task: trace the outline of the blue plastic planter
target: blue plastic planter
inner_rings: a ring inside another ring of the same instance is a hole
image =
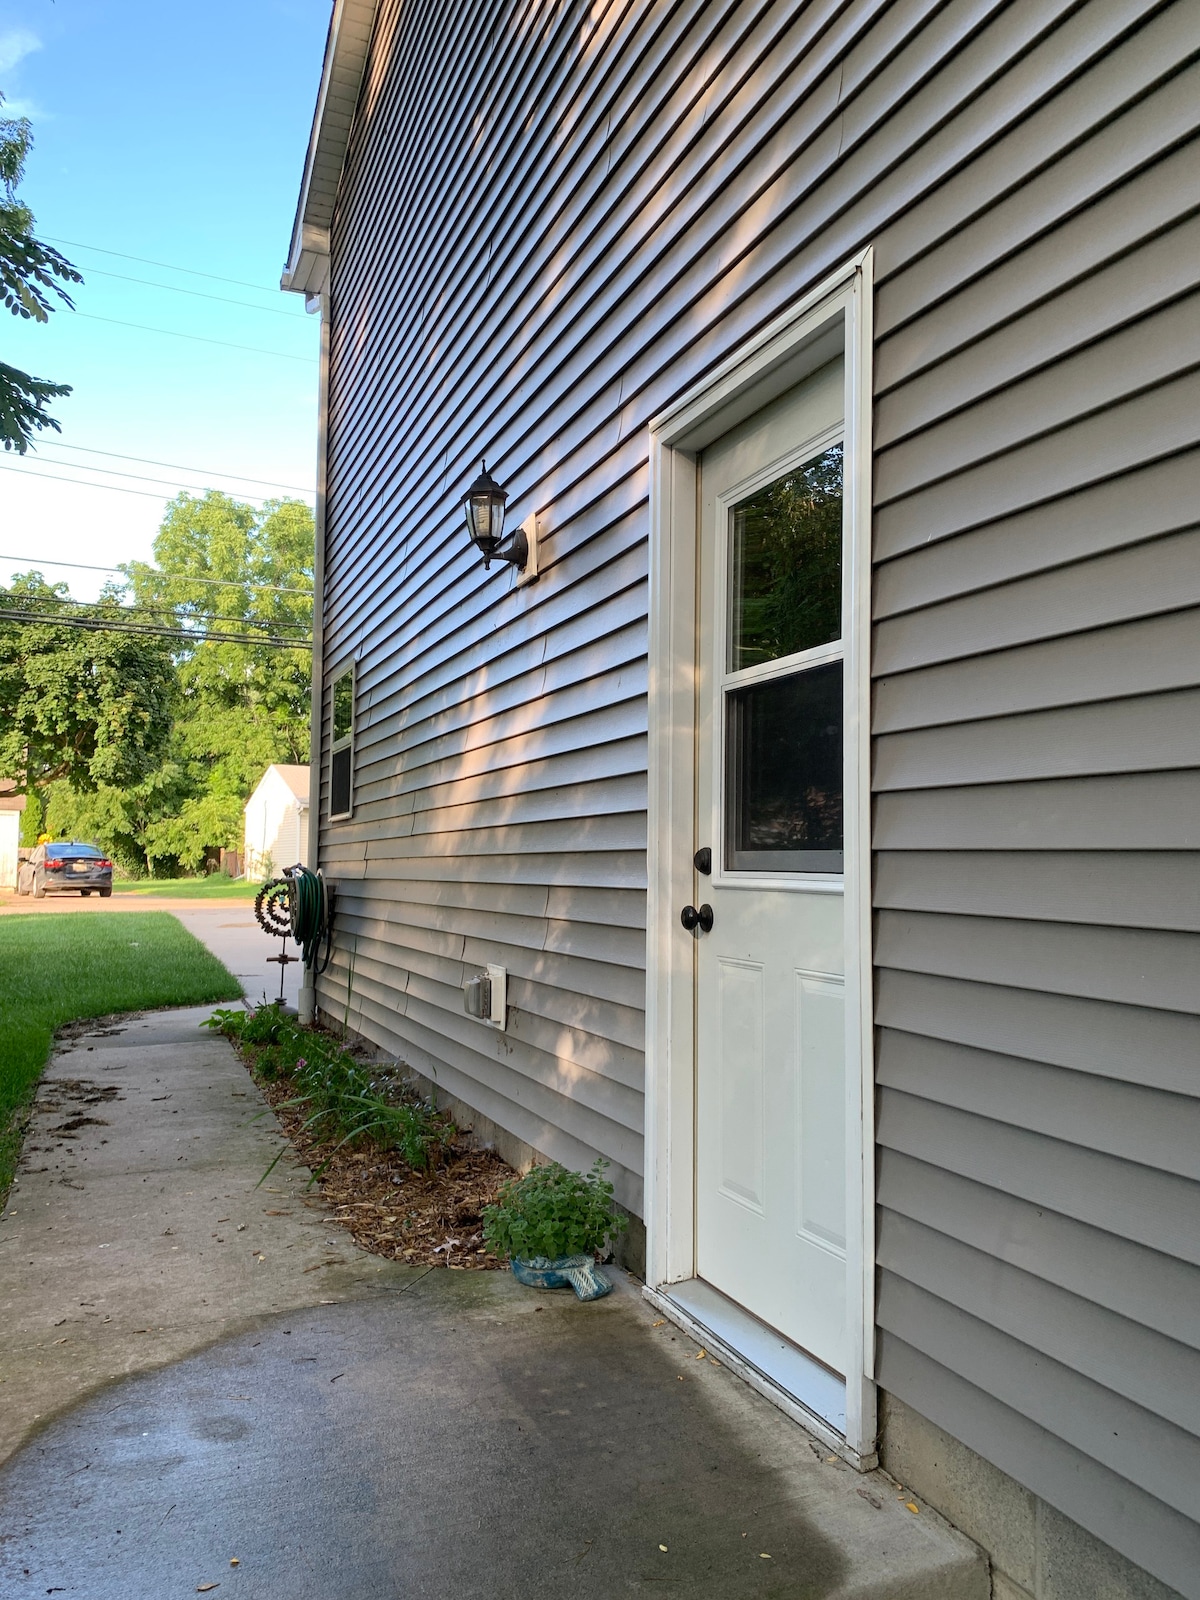
[[[577,1255],[557,1258],[536,1257],[526,1260],[513,1257],[511,1265],[514,1276],[523,1284],[540,1289],[551,1289],[570,1285],[581,1301],[591,1301],[602,1297],[611,1292],[613,1285],[601,1272],[592,1258],[584,1255]]]

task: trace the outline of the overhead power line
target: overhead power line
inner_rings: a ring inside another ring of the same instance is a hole
[[[68,466],[75,470],[101,474],[105,476],[130,479],[137,482],[160,484],[174,487],[175,492],[179,492],[180,480],[176,479],[169,480],[133,473],[125,469],[111,469],[84,463],[57,461],[52,458],[47,458],[47,464]],[[244,498],[250,500],[262,500],[276,498],[259,494],[245,494]],[[195,473],[198,478],[205,475],[202,473]],[[97,487],[111,487],[107,485],[93,485]],[[198,493],[203,494],[206,490],[200,489]],[[85,482],[89,480],[69,480]]]
[[[88,244],[47,235],[41,235],[50,242],[78,249],[83,249],[125,260],[188,274],[194,276],[276,295],[281,292],[277,284],[268,286],[230,278],[171,263],[167,263]]]
[[[69,626],[91,631],[107,631],[166,637],[185,645],[207,642],[227,642],[281,649],[311,650],[312,638],[300,640],[212,631],[190,632],[181,628],[133,622],[102,621],[97,619],[72,616],[38,617],[23,610],[0,609],[0,622],[10,622],[28,626]]]
[[[227,623],[247,628],[295,632],[304,630],[309,624],[276,619],[257,619],[244,616],[228,616],[204,612],[189,612],[183,619],[178,616],[176,606],[182,603],[138,601],[120,607],[123,614],[133,617],[143,614],[151,616],[173,616],[176,626],[182,626],[184,622]],[[83,600],[69,595],[51,595],[34,593],[21,595],[21,606],[63,606],[95,609],[99,602]],[[46,616],[57,619],[57,613],[48,612]]]
[[[31,467],[19,467],[0,461],[0,469],[12,471],[22,475],[36,476],[94,490],[135,495],[140,497],[153,498],[160,502],[171,498],[171,496],[150,491],[127,488],[114,484],[97,483],[40,471]]]
[[[193,290],[178,286],[160,283],[89,266],[88,274],[108,277],[116,280],[207,300],[284,317],[294,321],[308,321],[307,314],[298,308],[294,310],[285,310],[279,307],[258,306],[253,303]]]
[[[37,467],[17,467],[7,461],[0,461],[0,469],[30,478],[53,478],[54,483],[74,483],[76,490],[105,490],[110,494],[138,494],[143,499],[156,499],[161,502],[174,497],[169,494],[155,494],[153,490],[128,490],[120,483],[92,483],[86,478],[67,478],[59,472],[38,472]],[[179,486],[174,493],[203,494],[203,490],[191,490]],[[270,499],[269,494],[246,494],[245,499]],[[75,466],[73,461],[56,461],[53,466],[66,467]],[[98,467],[83,467],[84,472],[98,472]],[[141,482],[150,482],[145,477]]]
[[[311,598],[312,590],[250,582],[241,580],[194,577],[186,574],[169,574],[150,568],[147,575],[168,580],[221,587],[235,587],[287,594],[302,595]],[[97,565],[55,560],[43,557],[14,556],[0,554],[0,561],[10,562],[29,562],[36,566],[47,566],[105,573],[119,573],[123,571],[122,567]]]
[[[52,462],[48,463],[70,466],[75,470],[101,474],[108,477],[125,478],[136,482],[158,484],[173,488],[176,493],[179,488],[179,480],[175,479],[167,480],[134,473],[127,470],[106,468],[85,463],[63,462]],[[256,499],[270,498],[259,495],[248,495],[248,499]],[[112,487],[108,485],[95,485],[95,487]],[[74,481],[87,482],[87,480],[71,480]]]
[[[317,357],[295,355],[242,344],[179,332],[102,316],[96,314],[76,311],[75,316],[117,326],[190,341],[253,353],[310,364],[315,363]]]
[[[183,464],[166,462],[152,458],[142,458],[125,454],[70,444],[55,439],[40,441],[38,448],[45,448],[48,443],[53,448],[103,456],[107,458],[125,460],[177,470],[200,477],[220,477],[240,482],[255,483],[268,487],[280,488],[303,494],[314,494],[313,489],[214,469],[201,469]]]

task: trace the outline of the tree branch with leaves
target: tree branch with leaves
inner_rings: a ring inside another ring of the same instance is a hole
[[[103,625],[120,621],[125,614],[115,591],[105,592],[93,606],[68,606],[65,585],[48,583],[37,572],[18,576],[0,595],[0,770],[15,780],[18,792],[37,790],[64,779],[78,792],[94,791],[101,785],[120,787],[138,784],[156,770],[168,750],[177,692],[171,641],[111,630]],[[92,624],[95,631],[77,626],[81,620]]]
[[[17,318],[45,323],[59,303],[73,309],[73,301],[63,284],[83,282],[81,275],[64,256],[35,237],[33,212],[15,196],[33,142],[29,119],[0,117],[0,303]],[[48,427],[61,433],[60,423],[46,410],[50,402],[70,394],[70,387],[38,378],[0,361],[0,441],[7,450],[25,454],[36,432]]]

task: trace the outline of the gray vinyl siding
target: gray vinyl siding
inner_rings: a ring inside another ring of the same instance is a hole
[[[624,1203],[642,1208],[646,821],[647,422],[754,332],[865,245],[875,247],[874,811],[878,1105],[880,1383],[1168,1583],[1200,1595],[1200,1252],[1200,951],[1200,576],[1199,21],[1195,5],[1128,0],[813,0],[807,5],[420,3],[381,2],[334,224],[325,656],[358,669],[354,818],[321,828],[321,865],[339,886],[339,945],[321,1003],[540,1151],[578,1166],[608,1156]],[[527,589],[469,552],[456,503],[483,454],[509,488],[512,521],[540,514],[543,577]],[[512,1024],[499,1036],[463,1015],[460,984],[486,960],[508,965]]]

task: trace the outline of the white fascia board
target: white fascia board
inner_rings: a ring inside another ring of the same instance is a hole
[[[329,234],[338,184],[346,157],[353,120],[368,54],[378,0],[336,0],[331,18],[320,85],[287,262],[281,281],[281,288],[311,296],[323,292],[328,285]]]

